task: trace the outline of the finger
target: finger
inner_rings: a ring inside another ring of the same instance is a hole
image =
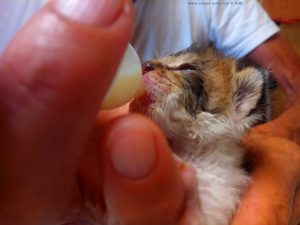
[[[296,104],[291,107],[275,121],[274,122],[274,128],[275,126],[277,130],[282,131],[281,134],[284,133],[286,137],[294,141],[299,144],[300,142],[300,135],[299,137],[300,129],[299,115],[300,109],[300,104]]]
[[[1,202],[0,209],[13,209],[13,213],[34,218],[38,214],[44,214],[51,218],[53,212],[60,212],[69,204],[70,199],[74,194],[75,175],[80,154],[87,139],[91,129],[102,98],[106,91],[129,40],[132,23],[132,11],[128,0],[88,0],[83,2],[78,0],[54,0],[45,6],[24,28],[13,40],[2,56],[0,64],[0,150]],[[48,223],[53,224],[49,218]]]
[[[254,146],[261,144],[266,138],[280,138],[277,140],[290,140],[295,142],[298,143],[300,142],[300,137],[298,137],[297,132],[298,123],[295,119],[295,114],[298,112],[294,111],[292,112],[294,113],[289,114],[290,110],[275,120],[272,121],[262,125],[257,126],[253,128],[247,133],[246,134],[241,141],[241,144],[246,148],[251,151],[255,151],[259,150]]]
[[[283,225],[288,224],[289,218],[289,203],[286,199],[281,196],[278,199],[278,196],[273,196],[269,193],[276,194],[276,190],[270,186],[265,186],[261,183],[258,183],[254,181],[246,192],[244,196],[241,204],[231,224],[234,225],[257,225],[274,224]],[[272,181],[271,185],[278,185],[278,183],[273,183]]]
[[[292,214],[290,222],[291,225],[298,225],[300,222],[300,193],[299,188],[296,193],[294,198],[294,202],[293,207]]]
[[[115,109],[107,110],[103,110],[99,111],[98,115],[97,116],[96,124],[99,128],[100,127],[107,123],[111,120],[119,116],[121,116],[129,113],[129,107],[130,103],[128,103],[124,105]]]
[[[299,144],[300,142],[300,138],[299,134],[300,128],[299,115],[300,109],[300,105],[297,103],[288,108],[284,113],[274,120],[265,124],[261,125],[258,126],[252,129],[251,129],[250,133],[246,136],[246,140],[250,138],[250,139],[254,139],[261,138],[262,140],[267,136],[280,137],[289,139]],[[296,97],[299,98],[299,95]]]
[[[101,161],[104,173],[103,186],[105,203],[107,208],[107,219],[111,225],[132,224],[154,225],[153,224],[161,225],[176,224],[175,221],[179,219],[183,205],[184,197],[184,188],[183,181],[180,176],[178,168],[173,158],[169,148],[163,136],[160,132],[153,124],[143,117],[135,115],[130,115],[116,120],[108,127],[104,136],[106,143],[104,154],[102,156]]]
[[[237,225],[241,224],[246,225],[282,224],[288,224],[290,216],[290,209],[292,206],[294,194],[295,191],[299,182],[299,163],[300,161],[299,146],[287,140],[278,138],[268,138],[263,141],[259,140],[253,144],[253,142],[247,145],[257,149],[251,153],[257,153],[254,155],[256,163],[254,169],[251,173],[252,182],[250,184],[243,197],[242,202],[232,224]]]
[[[198,182],[196,172],[192,165],[188,164],[181,164],[181,176],[183,179],[184,185],[186,192],[185,203],[180,220],[179,225],[201,225],[205,224],[204,219],[201,214],[201,209],[199,196],[198,187]]]

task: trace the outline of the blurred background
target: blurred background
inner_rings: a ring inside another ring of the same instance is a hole
[[[270,16],[280,27],[280,35],[294,48],[296,52],[300,55],[300,0],[260,0],[261,3]],[[272,117],[275,118],[281,114],[284,109],[285,103],[287,99],[286,95],[285,95],[280,86],[272,93]]]
[[[282,37],[288,41],[298,53],[299,55],[300,53],[300,1],[298,0],[260,0],[261,3],[265,9],[269,14],[273,20],[279,24],[281,28],[281,33]]]

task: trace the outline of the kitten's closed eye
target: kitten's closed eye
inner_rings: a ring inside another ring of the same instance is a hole
[[[174,69],[178,70],[186,70],[197,71],[196,67],[193,65],[189,63],[186,63],[182,64]]]
[[[188,63],[184,63],[180,65],[175,67],[171,67],[167,66],[155,61],[148,61],[144,63],[143,63],[142,67],[143,69],[143,73],[146,73],[152,71],[157,68],[165,68],[171,70],[188,71],[197,71],[197,67],[192,64]]]

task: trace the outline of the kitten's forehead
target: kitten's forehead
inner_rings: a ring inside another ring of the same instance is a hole
[[[188,63],[192,64],[197,62],[198,60],[199,62],[199,55],[193,52],[184,52],[184,53],[173,55],[167,56],[160,59],[158,60],[162,63],[171,67],[177,67],[183,64]]]

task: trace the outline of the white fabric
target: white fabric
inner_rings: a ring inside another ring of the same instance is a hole
[[[226,54],[238,57],[244,56],[260,44],[278,31],[278,27],[272,22],[256,0],[137,0],[135,4],[136,8],[136,16],[135,31],[132,42],[142,58],[146,60],[181,50],[189,46],[195,42],[201,43],[205,45],[212,41],[221,50]],[[29,17],[37,11],[46,0],[0,0],[0,54],[9,41]],[[235,2],[243,4],[230,4]]]
[[[136,5],[136,19],[135,30],[132,43],[138,51],[139,55],[145,60],[158,57],[178,51],[188,47],[193,43],[197,42],[207,46],[211,41],[219,49],[227,55],[238,57],[244,56],[274,34],[278,32],[278,28],[271,20],[256,0],[137,0]]]

